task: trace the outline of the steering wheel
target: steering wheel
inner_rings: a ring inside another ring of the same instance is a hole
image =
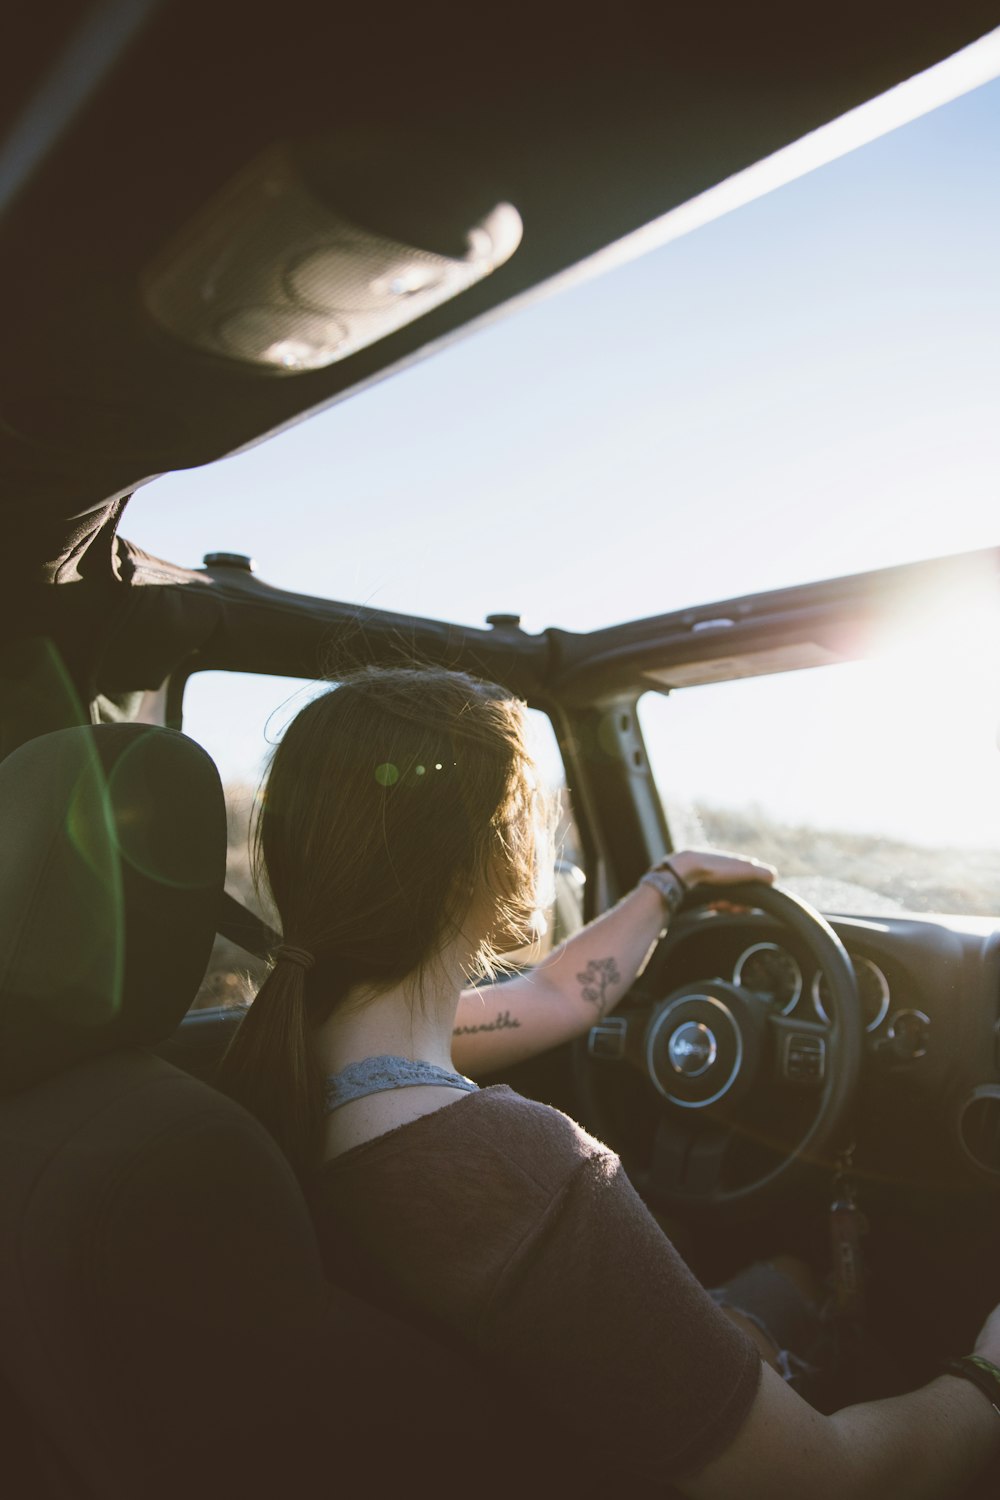
[[[760,910],[778,920],[805,943],[827,982],[829,1026],[775,1014],[764,997],[741,985],[713,978],[687,983],[664,996],[655,993],[655,959],[633,989],[621,1008],[592,1029],[586,1041],[586,1066],[580,1069],[587,1104],[598,1128],[603,1124],[603,1111],[594,1076],[603,1057],[634,1066],[660,1107],[651,1165],[627,1166],[655,1206],[669,1211],[701,1209],[730,1217],[753,1211],[803,1176],[809,1164],[826,1160],[846,1139],[859,1078],[862,1053],[862,1018],[853,967],[841,940],[814,908],[782,888],[756,882],[696,887],[684,907],[722,901]],[[724,1185],[724,1168],[740,1106],[756,1088],[775,1087],[817,1095],[816,1113],[805,1135],[778,1165],[753,1181]]]

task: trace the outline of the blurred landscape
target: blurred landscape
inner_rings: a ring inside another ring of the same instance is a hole
[[[675,841],[693,846],[714,847],[747,853],[777,866],[783,884],[824,911],[873,916],[924,912],[1000,919],[1000,849],[938,848],[888,838],[778,822],[758,807],[728,808],[698,802],[686,810],[683,831],[674,823]],[[247,1003],[267,973],[266,965],[219,935],[195,1007]],[[229,830],[227,889],[247,906],[277,928],[277,918],[254,888],[249,857],[249,825],[254,789],[239,784],[226,789]],[[559,824],[558,845],[563,858],[572,862],[579,857],[571,818],[564,812]],[[534,962],[547,951],[545,942],[529,955]],[[557,920],[554,937],[561,937]]]
[[[271,925],[277,927],[277,919],[267,900],[260,897],[255,889],[251,869],[249,840],[254,788],[248,785],[230,784],[225,787],[228,829],[227,870],[226,889],[236,898]],[[221,1005],[242,1005],[252,999],[268,970],[267,963],[253,957],[221,935],[217,935],[206,974],[194,1004],[195,1009]]]
[[[821,909],[864,915],[922,913],[992,917],[1000,915],[1000,848],[934,847],[885,837],[778,822],[754,806],[734,810],[698,802],[684,832],[692,841],[751,854],[776,866],[782,882]]]

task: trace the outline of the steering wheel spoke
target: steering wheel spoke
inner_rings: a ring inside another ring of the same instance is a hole
[[[665,1116],[659,1121],[655,1132],[652,1157],[646,1186],[649,1198],[654,1204],[675,1205],[680,1199],[701,1202],[713,1200],[720,1187],[726,1155],[732,1138],[730,1130],[715,1123],[679,1121]]]
[[[799,1089],[816,1091],[822,1088],[826,1078],[830,1037],[830,1029],[820,1024],[772,1014],[767,1020],[772,1042],[774,1075],[780,1083]]]
[[[624,1061],[632,1055],[641,1044],[641,1036],[647,1014],[646,1010],[633,1007],[611,1013],[591,1027],[586,1038],[586,1046],[588,1057],[604,1063],[615,1063]]]

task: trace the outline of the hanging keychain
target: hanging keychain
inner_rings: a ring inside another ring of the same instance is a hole
[[[865,1273],[861,1239],[868,1229],[867,1219],[858,1206],[853,1171],[853,1143],[837,1159],[830,1209],[830,1230],[833,1270],[834,1316],[856,1325],[863,1324],[865,1301]]]

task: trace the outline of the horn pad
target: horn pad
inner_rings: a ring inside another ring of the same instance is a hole
[[[734,1102],[748,1090],[760,1058],[762,1021],[742,993],[721,980],[696,981],[671,994],[654,1012],[645,1037],[645,1062],[650,1079],[658,1091],[678,1108],[696,1110]]]

